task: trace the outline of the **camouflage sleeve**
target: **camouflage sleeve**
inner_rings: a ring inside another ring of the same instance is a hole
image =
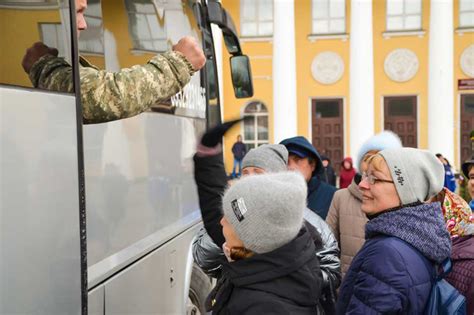
[[[167,99],[178,92],[188,83],[194,71],[191,65],[182,54],[175,52],[167,52],[154,56],[146,65],[138,65],[115,72],[109,72],[92,67],[80,67],[81,91],[81,98],[83,109],[83,118],[85,123],[98,123],[131,117],[149,109],[153,104]],[[41,58],[30,71],[30,78],[35,87],[58,91],[69,92],[73,90],[71,67],[64,59],[51,56]]]
[[[56,57],[52,55],[45,55],[38,60],[32,67],[29,73],[29,77],[34,87],[49,90],[61,92],[73,93],[74,91],[72,72],[71,66],[62,58]]]

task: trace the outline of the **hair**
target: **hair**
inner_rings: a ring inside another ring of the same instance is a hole
[[[252,257],[254,254],[254,252],[244,247],[233,247],[231,248],[230,249],[230,258],[235,261],[236,261]]]
[[[438,158],[443,157],[441,153],[437,153],[436,156]]]
[[[372,155],[365,160],[367,164],[367,166],[372,165],[375,170],[381,172],[382,172],[382,166],[383,164],[387,164],[383,156],[378,153]]]
[[[358,170],[361,174],[363,171],[363,166],[365,163],[366,167],[368,164],[367,160],[368,161],[371,157],[381,151],[377,150],[369,150],[369,151],[365,153],[362,157],[362,160],[360,162],[360,169]]]
[[[469,172],[472,171],[470,170],[474,168],[474,162],[473,164],[469,164],[467,168],[467,172],[468,174],[466,175],[469,175]]]

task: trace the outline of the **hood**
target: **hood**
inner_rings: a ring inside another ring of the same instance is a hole
[[[452,252],[451,259],[454,260],[461,260],[465,259],[474,260],[474,235],[468,235],[470,236],[458,237],[452,239]]]
[[[235,287],[241,287],[246,289],[269,292],[285,299],[289,299],[299,305],[315,305],[320,295],[320,288],[322,280],[318,264],[313,241],[309,233],[303,228],[295,239],[289,243],[271,252],[262,254],[257,254],[252,257],[223,265],[223,271],[230,281]]]
[[[296,136],[298,137],[294,137],[286,139],[280,142],[280,144],[284,145],[290,152],[292,147],[293,148],[297,149],[300,151],[305,151],[309,153],[316,161],[316,167],[314,173],[313,171],[313,176],[318,173],[322,171],[323,167],[321,157],[317,150],[313,147],[313,146],[305,137],[301,136]]]
[[[351,157],[346,157],[346,159],[345,157],[341,163],[341,170],[348,171],[352,171],[354,169],[353,165],[353,161]],[[345,169],[344,166],[345,161],[350,163],[350,167],[349,169]]]
[[[351,183],[347,188],[351,194],[353,196],[357,199],[362,202],[362,193],[358,187],[358,183],[357,185],[354,178]]]
[[[331,161],[329,157],[324,155],[320,155],[321,159],[321,161],[327,160],[328,161],[328,165],[331,165]]]
[[[432,203],[416,205],[382,213],[369,221],[366,225],[366,239],[382,234],[397,237],[403,240],[411,245],[421,252],[424,256],[433,261],[440,263],[446,258],[450,256],[451,248],[451,241],[448,231],[446,230],[441,208],[440,203],[436,202]]]

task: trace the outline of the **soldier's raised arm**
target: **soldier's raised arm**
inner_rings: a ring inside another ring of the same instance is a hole
[[[174,46],[172,51],[156,55],[146,65],[138,65],[115,72],[100,70],[81,57],[80,64],[81,98],[83,109],[83,118],[85,123],[98,123],[131,117],[149,109],[153,104],[167,99],[181,90],[189,81],[193,73],[203,67],[206,59],[196,40],[191,37],[184,37]],[[35,43],[27,52],[23,61],[23,66],[34,86],[39,88],[57,91],[71,92],[73,88],[72,68],[64,59],[56,56],[48,47],[41,43]],[[38,59],[38,51],[45,53]],[[37,59],[33,64],[30,60],[35,58]]]

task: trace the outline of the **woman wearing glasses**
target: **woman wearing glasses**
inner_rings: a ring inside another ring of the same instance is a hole
[[[410,148],[386,149],[368,159],[368,170],[363,175],[359,187],[362,192],[362,210],[370,220],[366,225],[366,242],[352,262],[340,289],[340,296],[337,306],[337,313],[366,314],[383,313],[422,314],[430,294],[435,263],[440,263],[450,255],[451,245],[449,234],[445,227],[440,203],[423,203],[442,190],[444,181],[444,168],[435,156],[427,151]]]

